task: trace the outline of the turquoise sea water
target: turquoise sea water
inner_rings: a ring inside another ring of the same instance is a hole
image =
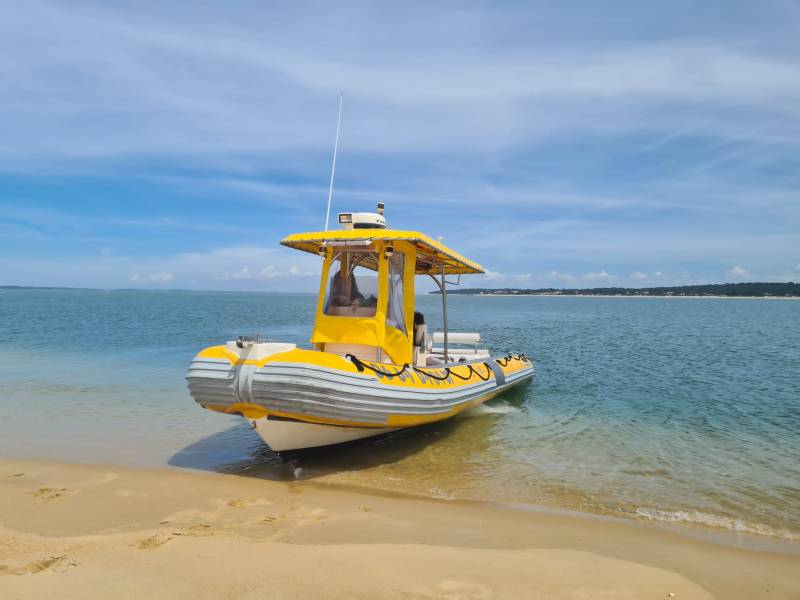
[[[480,332],[493,352],[524,351],[536,361],[534,383],[451,421],[342,447],[282,456],[270,452],[243,420],[202,411],[188,396],[183,376],[191,358],[202,347],[253,332],[306,346],[315,303],[312,295],[192,292],[0,290],[0,456],[216,470],[269,478],[295,478],[357,485],[434,496],[553,506],[646,519],[687,522],[794,539],[800,537],[800,302],[772,300],[521,297],[450,297],[451,329]],[[420,297],[417,303],[434,329],[440,317],[439,297]]]

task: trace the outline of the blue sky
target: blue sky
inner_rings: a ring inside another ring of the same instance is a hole
[[[144,2],[24,2],[3,13],[0,34],[0,284],[289,291],[316,289],[320,261],[278,246],[287,233],[322,229],[339,91],[346,95],[333,210],[367,210],[384,200],[391,227],[425,230],[485,265],[489,272],[468,282],[472,286],[577,287],[800,279],[800,2],[765,2],[418,3],[333,3],[197,2],[173,6]]]

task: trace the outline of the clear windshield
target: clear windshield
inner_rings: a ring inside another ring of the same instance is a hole
[[[402,253],[394,253],[389,260],[389,294],[387,312],[386,324],[399,330],[405,335],[407,332],[404,317],[404,303],[403,280],[405,258]]]
[[[378,283],[377,274],[361,265],[368,264],[377,264],[377,255],[373,252],[342,252],[333,259],[330,270],[331,274],[327,291],[325,303],[325,313],[334,316],[346,316],[371,317],[375,315],[377,307]]]

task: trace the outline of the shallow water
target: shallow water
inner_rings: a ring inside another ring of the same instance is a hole
[[[443,497],[550,505],[595,512],[700,524],[796,539],[800,536],[800,302],[715,299],[500,297],[450,297],[450,320],[453,330],[480,331],[493,352],[522,351],[535,358],[535,382],[451,421],[346,446],[280,456],[270,452],[242,420],[200,410],[188,396],[183,377],[193,353],[205,346],[253,332],[307,346],[313,312],[314,296],[196,292],[0,290],[0,452],[2,456],[219,470],[280,479],[297,477]],[[417,301],[433,329],[439,317],[439,298],[425,295]]]

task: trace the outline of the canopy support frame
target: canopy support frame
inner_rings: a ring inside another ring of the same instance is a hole
[[[446,286],[449,282],[452,285],[460,285],[460,273],[456,282],[446,281],[446,266],[443,262],[441,265],[441,274],[439,279],[432,273],[427,273],[437,285],[440,291],[442,298],[443,332],[443,344],[445,365],[449,362],[448,319]]]

